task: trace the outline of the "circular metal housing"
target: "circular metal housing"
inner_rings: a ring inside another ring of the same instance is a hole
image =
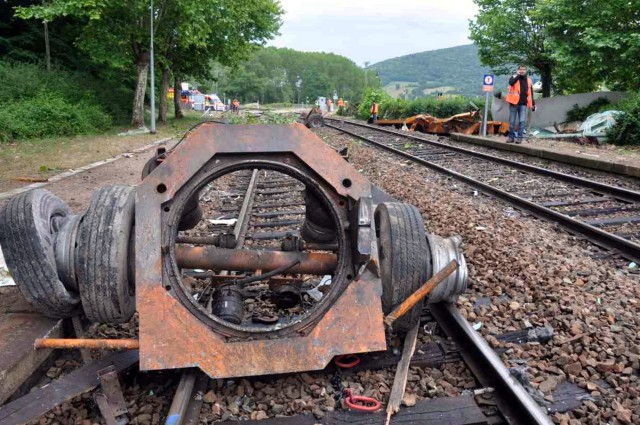
[[[332,280],[332,287],[318,304],[308,311],[297,316],[280,320],[276,325],[241,325],[230,323],[206,311],[190,294],[181,277],[181,271],[177,264],[175,247],[178,225],[191,198],[209,183],[229,173],[242,170],[259,169],[271,170],[283,173],[298,180],[317,197],[335,224],[335,229],[347,229],[348,203],[327,184],[315,178],[312,171],[288,154],[257,156],[247,159],[234,154],[222,158],[215,158],[204,167],[177,191],[173,199],[163,205],[163,221],[162,238],[163,244],[162,255],[165,279],[165,287],[171,291],[194,316],[220,334],[230,337],[247,338],[265,338],[304,334],[319,321],[335,302],[355,275],[352,262],[351,243],[345,231],[338,230],[336,234],[338,263]]]

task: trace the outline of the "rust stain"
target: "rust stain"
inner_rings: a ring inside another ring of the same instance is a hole
[[[145,370],[198,367],[210,376],[216,378],[260,375],[323,369],[334,355],[386,350],[386,344],[380,295],[382,291],[380,280],[367,271],[357,280],[350,283],[343,293],[312,329],[305,335],[274,339],[246,340],[230,342],[195,316],[163,286],[167,283],[163,264],[162,229],[167,224],[162,222],[163,203],[169,201],[209,163],[222,155],[273,154],[273,158],[323,181],[338,194],[355,199],[371,195],[371,184],[335,151],[302,125],[276,126],[243,126],[208,123],[197,127],[138,187],[136,193],[136,298],[139,322],[140,369]],[[309,260],[332,270],[335,266],[335,258],[311,256]],[[190,255],[210,260],[205,249],[193,247]]]
[[[198,367],[213,378],[237,377],[323,369],[334,355],[386,350],[386,346],[381,303],[379,295],[379,281],[369,281],[362,279],[352,283],[334,305],[307,336],[269,340],[226,342],[222,336],[214,332],[194,316],[178,301],[173,298],[161,287],[145,288],[139,293],[140,331],[140,370],[166,369],[188,367]],[[358,314],[365,309],[367,314]]]

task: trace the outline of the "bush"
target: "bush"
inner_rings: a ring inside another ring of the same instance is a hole
[[[99,106],[83,100],[71,103],[64,99],[59,93],[43,91],[32,97],[19,100],[0,109],[0,140],[4,142],[19,139],[26,139],[56,136],[70,136],[107,130],[112,124],[111,118]]]
[[[434,98],[420,98],[413,100],[394,99],[385,93],[378,90],[370,90],[365,93],[363,102],[358,111],[358,117],[364,119],[368,119],[372,98],[376,98],[380,106],[378,115],[380,119],[401,119],[420,114],[428,114],[440,118],[444,118],[473,110],[475,105],[482,113],[484,106],[484,99],[480,97],[471,98],[459,96],[440,99]]]
[[[609,143],[616,145],[631,145],[640,146],[640,92],[629,95],[631,96],[606,109],[615,109],[624,112],[617,117],[616,123],[607,133],[607,139]]]
[[[374,89],[370,88],[365,91],[362,102],[358,107],[356,116],[362,119],[368,119],[370,114],[370,110],[373,99],[375,99],[380,105],[379,116],[382,117],[381,113],[382,111],[382,104],[393,99],[385,92],[381,89]]]
[[[567,112],[566,117],[566,122],[577,121],[583,121],[591,115],[601,111],[610,105],[610,101],[603,97],[599,97],[584,107],[579,107],[576,103],[571,110]]]
[[[70,136],[107,130],[114,122],[113,116],[122,114],[124,98],[117,88],[113,89],[87,75],[77,74],[59,70],[48,72],[36,65],[0,62],[0,79],[3,83],[3,96],[0,107],[0,141],[6,141],[57,136]],[[127,93],[127,104],[130,99]]]

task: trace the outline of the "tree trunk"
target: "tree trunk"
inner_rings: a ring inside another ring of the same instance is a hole
[[[552,68],[550,64],[542,64],[537,68],[540,72],[541,79],[542,85],[542,94],[543,98],[551,97],[552,77]]]
[[[133,105],[132,120],[131,125],[136,128],[144,125],[144,104],[147,82],[150,59],[149,52],[143,52],[138,55],[136,60],[137,78],[137,84],[134,96]]]
[[[180,103],[181,83],[179,76],[176,74],[174,77],[174,103],[175,119],[181,119],[185,117],[181,109]]]
[[[44,21],[44,34],[45,48],[46,64],[46,68],[47,72],[51,72],[51,60],[50,47],[49,36],[48,25],[47,21]]]
[[[170,70],[163,66],[162,71],[161,88],[159,104],[159,114],[158,121],[162,123],[167,123],[167,117],[168,105],[167,98],[170,80]]]

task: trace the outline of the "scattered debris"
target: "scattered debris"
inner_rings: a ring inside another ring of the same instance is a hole
[[[599,143],[606,142],[606,132],[615,125],[617,117],[624,112],[613,110],[594,114],[587,118],[578,129],[582,136],[588,138],[595,138]]]
[[[15,286],[15,283],[12,278],[5,262],[1,247],[0,248],[0,286]]]
[[[28,177],[23,176],[19,177],[16,177],[11,180],[19,182],[35,183],[48,182],[49,180],[48,178],[42,177]]]
[[[136,129],[131,129],[124,132],[118,133],[118,136],[133,136],[137,135],[146,134],[150,132],[150,131],[147,127],[143,126]]]
[[[218,219],[211,219],[207,220],[213,225],[216,225],[233,226],[236,224],[237,220],[236,218],[230,219],[224,219],[220,218]]]
[[[573,139],[578,141],[582,144],[600,144],[607,141],[606,132],[615,125],[617,117],[624,113],[620,111],[612,110],[591,115],[583,123],[575,122],[565,123],[542,129],[538,128],[531,129],[530,133],[532,137],[542,139]]]
[[[447,118],[437,118],[427,114],[420,114],[404,119],[397,119],[379,120],[375,123],[380,126],[393,126],[398,129],[427,133],[444,135],[456,132],[470,135],[473,134],[479,134],[481,130],[478,111],[472,111],[451,116]],[[489,121],[487,124],[487,135],[508,134],[508,123],[495,121]]]

